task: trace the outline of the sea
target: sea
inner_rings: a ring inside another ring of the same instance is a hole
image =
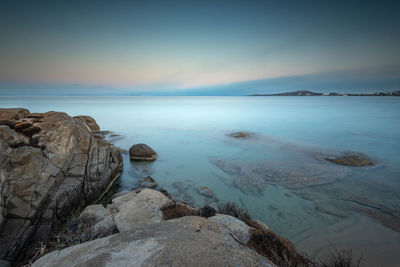
[[[112,193],[138,187],[138,180],[149,175],[157,181],[159,188],[163,188],[176,198],[196,206],[210,205],[215,206],[232,201],[250,213],[252,217],[265,223],[276,233],[292,241],[297,248],[315,259],[322,259],[338,250],[351,250],[354,258],[362,257],[362,266],[400,266],[400,132],[400,97],[305,96],[231,97],[216,96],[180,97],[110,96],[8,97],[0,96],[0,108],[23,107],[33,112],[60,111],[73,115],[89,115],[95,118],[103,131],[110,131],[105,138],[126,151],[134,144],[144,143],[152,147],[158,154],[158,159],[153,162],[132,162],[127,153],[123,154],[124,168],[120,178],[113,186]],[[348,167],[335,164],[325,159],[351,151],[367,155],[376,165],[368,167]],[[214,193],[215,197],[202,196],[197,189],[205,185]],[[229,135],[236,132],[247,132],[253,134],[247,138],[235,138]]]

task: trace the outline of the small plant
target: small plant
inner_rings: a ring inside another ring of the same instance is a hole
[[[198,210],[187,205],[183,203],[180,203],[176,201],[172,201],[160,209],[162,211],[164,220],[168,220],[182,217],[187,216],[200,216],[200,214]]]
[[[214,216],[216,214],[216,210],[213,208],[207,205],[199,209],[200,216],[207,218],[210,217]]]
[[[358,258],[357,260],[353,259],[352,250],[346,250],[332,249],[334,250],[330,250],[329,254],[325,259],[321,261],[321,267],[360,267],[361,263],[362,257]]]
[[[77,217],[74,217],[64,225],[60,231],[53,235],[49,244],[52,250],[57,250],[79,244],[99,238],[101,238],[115,233],[114,230],[103,227],[96,227],[94,226],[96,222],[94,218],[89,217],[85,216],[81,216]]]
[[[260,229],[250,229],[251,237],[247,244],[248,247],[254,250],[260,254],[266,257],[278,266],[285,267],[303,267],[314,266],[312,262],[298,252],[292,243],[288,240],[284,238],[280,237],[271,231]]]
[[[226,214],[237,218],[242,221],[247,223],[247,221],[251,220],[251,215],[247,212],[248,211],[238,207],[235,203],[231,202],[227,202],[227,203],[220,205],[219,204],[218,211],[219,213]]]

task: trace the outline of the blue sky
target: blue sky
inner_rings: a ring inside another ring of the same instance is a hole
[[[400,5],[397,1],[196,1],[108,1],[6,1],[0,1],[0,95],[91,94],[158,94],[229,95],[311,89],[317,91],[357,91],[400,90],[400,21],[399,17]]]

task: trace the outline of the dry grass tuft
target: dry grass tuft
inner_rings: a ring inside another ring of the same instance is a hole
[[[102,227],[94,227],[95,223],[95,218],[92,218],[84,216],[77,217],[73,217],[62,227],[60,231],[54,234],[48,243],[49,251],[58,250],[75,245],[79,244],[96,239],[108,236],[117,232],[110,229]]]
[[[228,202],[226,203],[218,206],[218,212],[224,214],[232,216],[247,223],[248,220],[251,220],[251,217],[247,211],[243,209],[238,207],[235,203],[231,202]]]
[[[335,249],[330,251],[329,255],[321,262],[321,267],[360,267],[362,258],[361,257],[357,259],[358,260],[353,259],[352,250],[341,250]]]
[[[183,203],[181,203],[174,201],[172,201],[160,209],[161,210],[163,214],[163,218],[164,220],[168,220],[182,217],[187,216],[200,216],[200,212],[196,209],[189,206]]]
[[[258,229],[250,229],[251,237],[247,245],[250,248],[256,251],[261,255],[266,257],[274,263],[279,266],[284,267],[290,267],[295,266],[300,267],[305,266],[303,267],[313,266],[313,263],[304,256],[299,253],[290,241],[284,238],[280,237],[271,231],[264,230]]]

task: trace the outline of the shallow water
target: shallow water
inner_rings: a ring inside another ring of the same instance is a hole
[[[178,198],[199,206],[215,201],[198,194],[196,189],[200,186],[207,186],[213,191],[219,202],[234,201],[249,211],[252,216],[265,222],[271,229],[293,241],[298,248],[317,258],[326,254],[330,248],[352,248],[354,256],[362,256],[365,266],[399,266],[400,234],[400,98],[390,97],[39,97],[0,97],[0,107],[26,107],[32,112],[44,112],[50,110],[63,111],[73,116],[84,114],[93,116],[103,130],[109,130],[121,136],[110,137],[117,146],[127,149],[134,143],[146,143],[158,151],[159,157],[155,162],[130,162],[128,156],[124,154],[124,171],[114,190],[128,190],[137,185],[138,179],[150,174],[160,185]],[[345,167],[321,160],[318,155],[336,154],[348,150],[362,152],[377,162],[376,166],[359,168]],[[235,139],[226,135],[235,131],[248,131],[255,134],[249,139]]]

